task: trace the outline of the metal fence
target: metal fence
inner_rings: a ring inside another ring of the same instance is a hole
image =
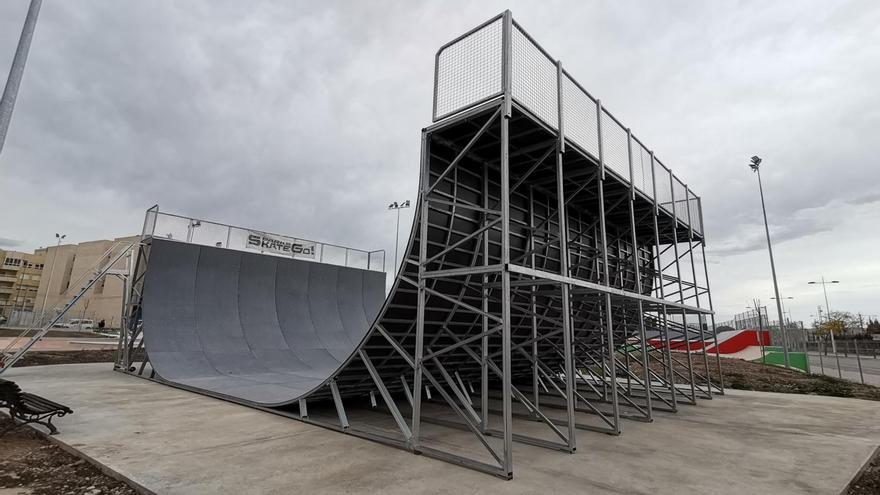
[[[511,68],[510,95],[516,103],[553,130],[559,130],[559,116],[561,107],[564,134],[567,141],[597,161],[601,159],[608,171],[633,186],[667,213],[675,215],[680,221],[702,235],[703,229],[701,200],[692,191],[653,155],[647,147],[603,106],[575,81],[570,74],[513,20],[510,28]],[[435,56],[434,103],[433,118],[435,122],[503,95],[503,67],[505,62],[502,47],[505,34],[503,15],[499,15],[441,47]]]
[[[156,237],[196,244],[298,259],[316,262],[376,271],[385,271],[385,250],[367,251],[343,246],[228,225],[159,211],[157,205],[147,210],[142,234],[143,238]]]
[[[435,58],[434,121],[501,94],[502,86],[502,20],[500,15],[445,45],[439,50]]]

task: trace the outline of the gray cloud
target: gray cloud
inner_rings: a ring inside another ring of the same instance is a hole
[[[21,240],[11,239],[0,237],[0,248],[13,249],[23,245],[23,242]]]
[[[868,225],[880,176],[880,146],[875,134],[880,125],[880,30],[880,5],[873,1],[771,3],[756,1],[721,3],[676,1],[640,3],[586,2],[332,2],[134,1],[96,0],[88,3],[46,2],[43,7],[11,129],[0,163],[0,209],[9,213],[0,224],[0,237],[20,239],[22,248],[48,243],[57,230],[75,241],[137,233],[145,209],[155,203],[169,211],[365,248],[393,250],[394,221],[384,205],[393,200],[414,199],[418,172],[419,130],[430,121],[434,51],[444,42],[506,8],[581,82],[621,119],[703,198],[716,301],[743,298],[758,282],[742,283],[740,260],[759,255],[763,242],[757,186],[745,163],[753,153],[764,157],[763,175],[773,239],[807,258],[824,235],[840,235],[840,214],[853,221],[848,228]],[[9,67],[28,1],[0,2],[0,68]],[[869,252],[846,254],[866,275],[880,275]]]
[[[778,243],[796,240],[820,233],[833,231],[838,225],[841,217],[845,216],[855,207],[870,205],[880,202],[880,193],[869,193],[850,198],[834,199],[822,205],[803,208],[792,211],[786,219],[771,223],[771,238],[774,243]],[[766,250],[766,240],[762,218],[753,218],[750,222],[741,222],[738,227],[738,231],[731,234],[715,243],[709,250],[716,256],[736,255],[756,250]]]

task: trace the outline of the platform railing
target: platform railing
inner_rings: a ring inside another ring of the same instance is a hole
[[[630,183],[649,200],[700,235],[703,231],[701,201],[691,190],[654,156],[648,147],[602,105],[588,92],[547,52],[514,20],[511,24],[511,97],[519,105],[554,131],[559,128],[559,109],[561,105],[566,140],[598,162],[601,139],[602,158],[607,170],[625,182]],[[503,92],[503,50],[504,28],[502,13],[441,47],[435,57],[433,120],[437,122],[501,96]],[[630,155],[633,166],[629,166]]]
[[[147,210],[142,235],[143,239],[153,237],[202,245],[290,258],[375,271],[385,271],[385,250],[369,251],[333,244],[240,227],[158,211],[158,205]]]

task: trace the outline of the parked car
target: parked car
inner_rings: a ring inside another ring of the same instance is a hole
[[[71,319],[66,325],[65,323],[65,328],[80,329],[91,329],[95,328],[95,322],[90,319]]]

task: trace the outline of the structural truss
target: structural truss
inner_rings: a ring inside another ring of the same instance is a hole
[[[419,195],[413,229],[389,296],[344,361],[303,394],[291,394],[275,412],[504,477],[512,477],[514,441],[570,453],[577,449],[577,429],[620,434],[621,418],[649,422],[655,410],[671,411],[723,392],[719,361],[680,343],[716,339],[705,257],[701,200],[640,140],[590,95],[505,12],[443,46],[436,55],[433,124],[422,131]],[[120,368],[161,379],[162,370],[150,370],[149,347],[144,358],[140,334],[150,332],[150,319],[143,319],[143,272],[149,272],[149,234],[145,236],[133,285]],[[545,433],[535,436],[535,422]]]

